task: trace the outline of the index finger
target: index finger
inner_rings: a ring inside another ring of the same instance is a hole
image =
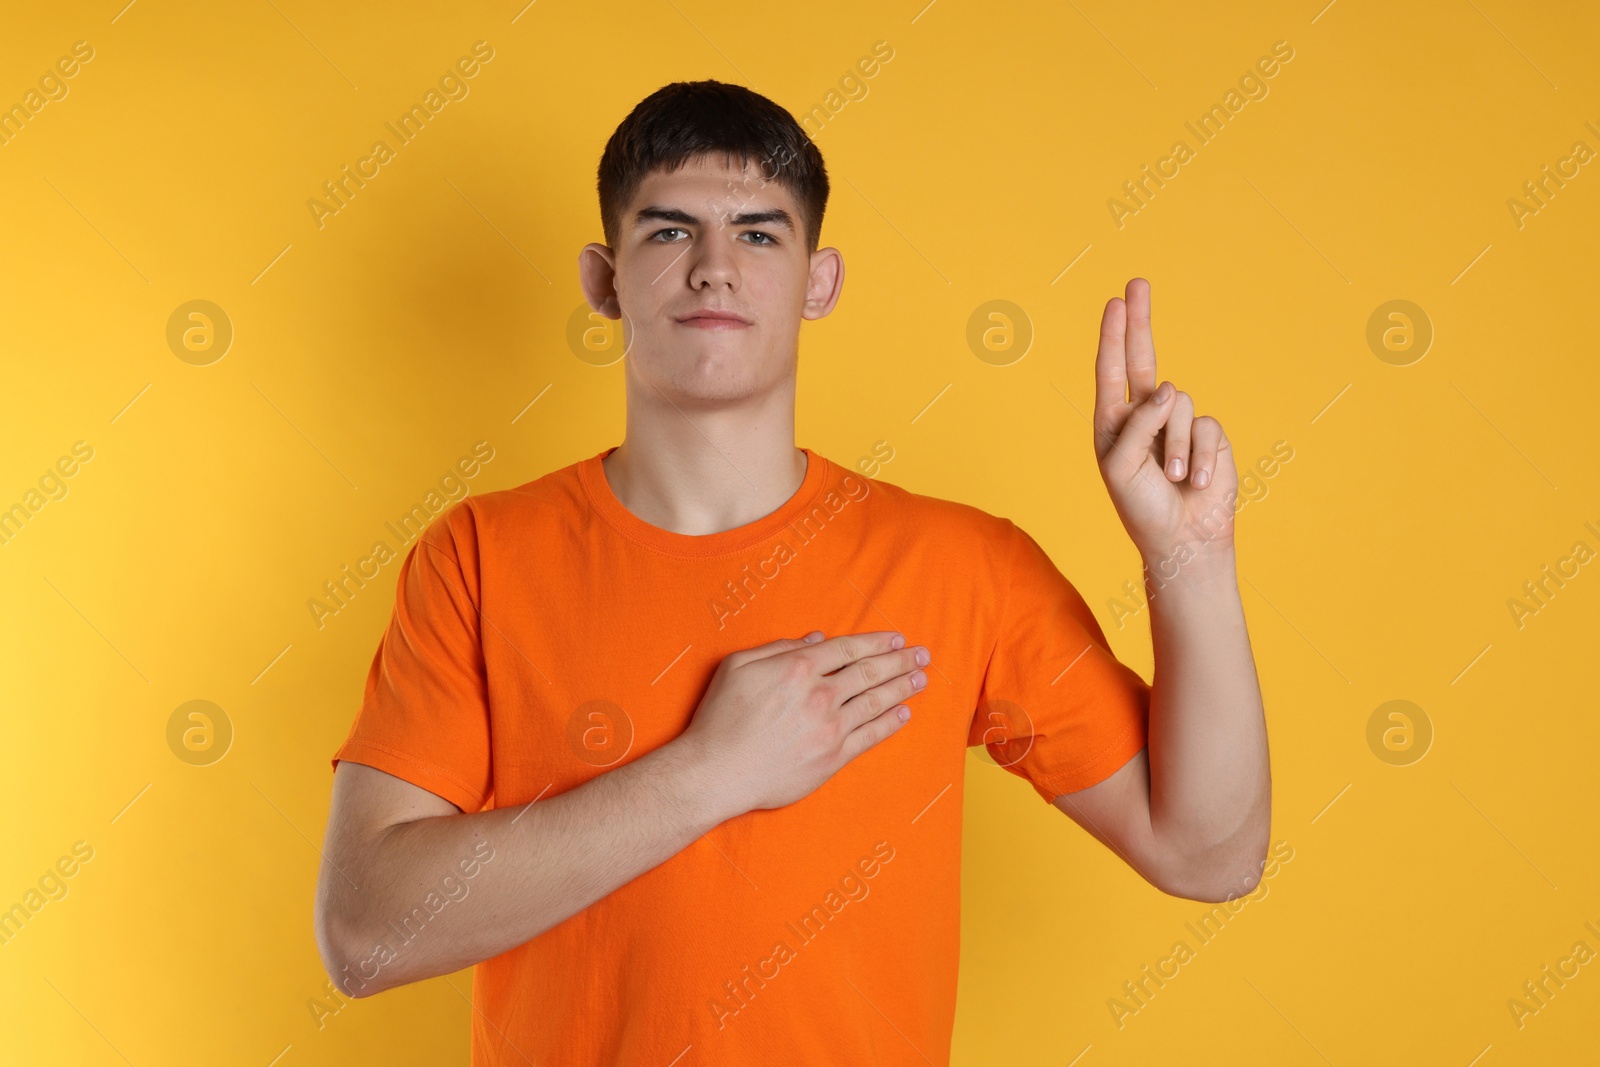
[[[1147,280],[1135,276],[1126,287],[1127,319],[1126,353],[1127,373],[1130,390],[1129,402],[1138,406],[1154,391],[1157,385],[1156,357],[1154,352],[1151,322],[1150,286]]]
[[[829,674],[860,659],[905,647],[905,638],[897,631],[877,631],[843,635],[822,641],[808,648],[796,650],[798,654],[805,656],[818,666],[821,674]]]
[[[1128,308],[1123,297],[1111,297],[1103,313],[1095,367],[1095,401],[1092,422],[1096,457],[1103,458],[1115,444],[1126,422],[1138,404],[1128,402],[1129,375],[1127,342]]]
[[[1126,324],[1125,302],[1116,296],[1108,301],[1103,313],[1095,365],[1095,403],[1094,422],[1097,428],[1105,427],[1112,431],[1120,428],[1121,406],[1126,402],[1127,372],[1125,346]]]

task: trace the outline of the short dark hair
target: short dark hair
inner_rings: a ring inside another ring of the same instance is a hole
[[[711,80],[669,83],[640,101],[610,136],[598,167],[598,191],[602,224],[607,244],[615,249],[623,221],[620,216],[632,200],[646,175],[655,170],[675,171],[697,156],[720,153],[727,164],[737,159],[741,168],[755,159],[762,178],[787,188],[799,205],[808,252],[817,249],[830,185],[820,151],[788,111],[764,96],[742,86]]]

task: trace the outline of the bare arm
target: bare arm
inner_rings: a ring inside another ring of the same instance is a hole
[[[850,760],[900,728],[899,703],[921,689],[918,651],[890,632],[812,641],[787,639],[732,655],[722,662],[686,733],[668,744],[564,793],[531,804],[468,814],[437,795],[374,768],[342,761],[337,769],[315,909],[316,940],[325,965],[340,989],[356,997],[460,969],[518,946],[675,855],[719,823],[751,809],[781,807],[807,795]]]
[[[1264,712],[1230,552],[1190,561],[1149,600],[1156,672],[1151,695],[1148,747],[1102,783],[1055,799],[1055,805],[1119,854],[1153,884],[1173,895],[1215,903],[1251,892],[1260,880],[1270,827],[1270,778]]]
[[[1103,315],[1096,361],[1095,448],[1101,472],[1119,516],[1145,562],[1155,663],[1147,748],[1102,783],[1055,799],[1055,804],[1115,851],[1156,886],[1174,895],[1209,901],[1225,900],[1252,891],[1262,876],[1270,831],[1271,791],[1265,716],[1237,584],[1233,529],[1238,480],[1230,444],[1216,418],[1195,415],[1194,400],[1167,381],[1158,390],[1148,281],[1130,280],[1126,299],[1112,298]]]
[[[1152,690],[1149,756],[1151,769],[1150,810],[1154,839],[1171,867],[1187,877],[1185,895],[1220,901],[1252,891],[1261,878],[1270,830],[1270,773],[1265,717],[1230,548],[1196,558],[1150,602],[1155,677]]]
[[[685,747],[670,744],[565,793],[534,804],[467,814],[434,794],[369,766],[342,761],[336,770],[324,863],[319,880],[317,932],[324,961],[339,988],[357,998],[422,978],[450,973],[521,944],[673,855],[729,816],[717,807],[719,795]]]

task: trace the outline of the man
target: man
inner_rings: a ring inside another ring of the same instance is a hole
[[[820,153],[783,108],[739,86],[702,82],[670,84],[641,102],[612,135],[598,168],[605,243],[585,246],[578,265],[589,306],[625,324],[627,424],[623,444],[514,488],[460,501],[430,527],[404,561],[392,620],[373,661],[358,718],[339,752],[315,917],[319,951],[340,988],[357,997],[474,965],[473,1064],[947,1064],[956,994],[962,789],[966,747],[978,744],[1170,895],[1217,902],[1251,891],[1261,874],[1269,832],[1270,790],[1264,718],[1236,582],[1231,530],[1237,479],[1222,428],[1156,376],[1145,281],[1106,304],[1096,362],[1095,452],[1114,505],[1151,571],[1155,686],[1115,659],[1086,604],[1033,539],[1008,520],[858,475],[794,443],[798,326],[829,314],[842,290],[841,253],[817,247],[828,185]]]

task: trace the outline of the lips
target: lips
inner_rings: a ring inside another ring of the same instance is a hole
[[[750,325],[748,320],[730,311],[712,310],[708,309],[690,313],[689,315],[678,319],[679,324],[699,329],[734,329],[745,328]]]

